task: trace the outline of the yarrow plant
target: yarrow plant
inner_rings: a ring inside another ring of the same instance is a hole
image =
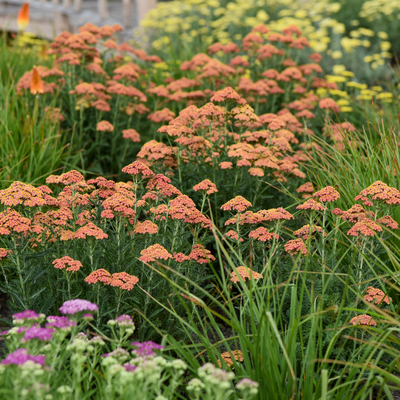
[[[0,365],[0,373],[2,377],[2,391],[13,393],[17,397],[29,395],[47,399],[63,397],[68,394],[77,398],[85,394],[90,387],[95,384],[94,398],[99,399],[105,396],[112,398],[116,396],[122,399],[178,399],[178,394],[192,391],[194,382],[186,384],[183,378],[189,366],[183,361],[161,355],[166,346],[150,341],[141,342],[129,340],[134,333],[134,326],[131,316],[123,315],[108,321],[108,326],[112,327],[111,338],[100,333],[90,336],[81,331],[86,328],[96,329],[81,313],[88,310],[94,311],[99,307],[95,304],[79,299],[63,303],[59,311],[68,313],[71,317],[47,316],[47,325],[53,328],[44,328],[39,325],[22,328],[18,325],[2,335],[5,339],[8,349],[7,353]],[[198,370],[199,378],[195,378],[201,387],[207,387],[207,396],[196,392],[197,398],[208,400],[221,396],[221,388],[234,388],[230,381],[236,378],[233,373],[229,373],[229,378],[221,387],[221,382],[211,381],[216,374],[224,377],[226,372],[213,366],[215,373],[211,371],[207,365]],[[251,399],[258,393],[254,382],[252,386]],[[237,390],[244,391],[248,385],[240,386],[241,380]],[[32,317],[32,312],[25,312],[25,318]],[[22,317],[18,314],[13,320],[20,321]],[[95,375],[92,368],[96,369]],[[193,376],[190,371],[189,377]]]

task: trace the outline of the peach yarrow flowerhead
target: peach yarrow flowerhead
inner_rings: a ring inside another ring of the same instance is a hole
[[[120,288],[120,289],[129,291],[133,289],[135,284],[140,280],[136,277],[125,272],[122,272],[111,274],[103,268],[98,270],[94,271],[85,278],[85,282],[89,284],[94,284],[100,282],[107,285]]]
[[[20,233],[26,233],[30,230],[31,226],[31,222],[29,218],[24,217],[16,211],[12,210],[11,208],[7,208],[6,210],[0,213],[0,235],[9,235],[13,232]]]
[[[141,141],[140,134],[134,129],[124,129],[126,130],[122,130],[122,136],[124,139],[128,139],[132,141],[133,142],[139,142]]]
[[[368,204],[364,204],[369,206],[373,205],[372,201],[369,201],[369,197],[375,201],[381,201],[389,205],[400,205],[400,192],[396,188],[390,187],[384,183],[380,181],[376,181],[371,185],[367,188],[362,190],[359,195],[355,199],[356,201],[361,200]]]
[[[139,161],[134,161],[134,162],[126,166],[122,169],[122,172],[132,175],[142,175],[142,178],[148,178],[155,175],[154,174],[146,165],[145,165]]]
[[[279,235],[275,233],[268,232],[268,230],[264,227],[260,227],[256,229],[249,232],[249,238],[259,241],[264,242],[274,239],[278,240],[279,239]]]
[[[289,220],[294,219],[294,216],[284,209],[284,208],[280,207],[279,208],[275,208],[266,210],[261,210],[256,213],[256,215],[260,217],[261,221],[265,221],[272,222],[270,221]]]
[[[232,164],[233,166],[232,162],[231,162],[225,161],[227,162],[221,162],[219,165],[220,168],[223,169],[232,169]]]
[[[221,209],[226,211],[233,210],[237,211],[238,212],[242,212],[246,210],[247,208],[252,207],[252,204],[247,200],[241,196],[236,196],[236,197],[230,200],[226,203],[221,206]]]
[[[110,280],[111,275],[107,270],[103,269],[98,269],[89,274],[85,279],[85,281],[89,284],[94,284],[98,282],[101,282],[107,284],[111,281]]]
[[[191,258],[183,253],[178,253],[174,252],[173,257],[175,261],[181,263],[186,261],[190,261],[191,259]]]
[[[139,221],[138,220],[134,229],[134,233],[137,234],[146,234],[146,233],[150,234],[154,234],[158,233],[158,226],[151,221],[149,220],[148,220],[141,222]]]
[[[75,260],[68,256],[64,256],[63,258],[57,259],[52,262],[55,268],[60,269],[65,269],[66,267],[66,271],[75,272],[79,271],[79,270],[82,266],[81,262],[77,260]]]
[[[263,278],[263,275],[256,272],[244,266],[240,266],[236,268],[237,272],[235,271],[231,272],[230,276],[231,276],[230,280],[235,283],[241,282],[240,281],[239,275],[241,277],[243,281],[250,280],[252,279],[257,280]]]
[[[232,239],[233,240],[237,240],[235,241],[239,240],[238,234],[237,232],[233,230],[229,230],[229,231],[225,233],[225,237],[226,236]],[[240,238],[240,242],[243,242],[244,241],[243,238]]]
[[[153,244],[155,245],[150,246],[146,249],[141,250],[141,257],[138,259],[143,262],[151,262],[156,260],[157,259],[161,259],[165,260],[173,258],[173,257],[162,245],[158,244]]]
[[[373,213],[366,210],[360,205],[358,204],[354,204],[349,210],[340,212],[339,208],[336,213],[345,221],[354,222],[370,217],[374,217]]]
[[[198,263],[202,264],[209,263],[213,261],[215,261],[215,257],[213,256],[209,250],[205,249],[203,245],[199,244],[195,244],[197,245],[193,245],[192,249],[189,255],[190,258]]]
[[[324,211],[324,206],[320,203],[312,199],[308,199],[302,204],[296,207],[296,209],[306,210],[323,211]]]
[[[210,101],[219,103],[222,102],[232,100],[236,101],[238,104],[242,104],[243,105],[247,103],[245,99],[244,99],[231,87],[226,87],[223,89],[218,91],[211,97]]]
[[[193,187],[193,190],[196,191],[203,191],[207,194],[212,194],[218,192],[216,185],[208,179],[206,179],[201,182]]]
[[[135,276],[129,274],[125,272],[118,272],[120,273],[115,273],[111,275],[111,280],[109,284],[111,286],[120,288],[120,289],[129,291],[133,289],[135,284],[138,283],[139,279]]]
[[[299,252],[306,256],[307,252],[307,247],[302,238],[299,239],[289,240],[284,246],[285,249],[288,253],[293,255],[299,253]]]
[[[397,230],[399,227],[399,225],[391,216],[387,215],[382,217],[377,221],[377,222],[382,225],[384,225],[392,229]]]
[[[380,232],[382,231],[382,227],[369,218],[363,218],[356,222],[355,224],[347,233],[347,235],[353,236],[357,236],[360,234],[364,236],[373,236],[377,233],[375,232]]]
[[[74,238],[79,239],[85,239],[88,237],[93,237],[96,239],[100,240],[104,239],[108,239],[108,235],[104,233],[104,231],[93,223],[92,222],[88,222],[85,226],[83,226],[76,231],[74,235]]]
[[[40,188],[35,188],[34,186],[17,181],[11,184],[8,188],[0,191],[0,201],[3,205],[8,206],[15,206],[21,204],[28,207],[42,206],[46,204],[47,194],[45,191]]]
[[[98,122],[96,126],[97,131],[102,131],[113,132],[114,130],[114,126],[109,122],[104,120],[99,122]]]
[[[60,175],[51,175],[47,178],[46,179],[46,183],[49,184],[58,184],[69,185],[84,181],[84,179],[83,175],[79,172],[75,170],[72,170],[68,172]]]
[[[6,257],[9,255],[7,254],[11,254],[14,253],[10,250],[4,248],[0,248],[0,260],[1,260]]]
[[[312,196],[314,198],[320,202],[324,203],[327,202],[331,202],[335,201],[340,198],[340,194],[339,193],[336,189],[331,186],[328,186],[314,193]]]
[[[363,315],[361,315],[353,317],[350,321],[351,324],[354,325],[360,325],[375,326],[377,325],[375,321],[369,316],[365,314]]]
[[[364,297],[365,301],[372,302],[378,305],[382,304],[383,302],[387,304],[389,304],[392,302],[392,298],[385,295],[385,294],[382,290],[369,286],[366,290],[367,294]]]
[[[311,229],[309,224],[307,224],[295,231],[293,233],[294,236],[300,237],[305,240],[308,239],[308,238],[311,232],[311,235],[316,232],[322,233],[322,227],[315,225],[311,226]],[[326,232],[325,235],[326,237]]]
[[[227,367],[231,367],[234,369],[233,364],[232,356],[237,361],[241,362],[244,360],[242,351],[240,350],[232,350],[234,351],[221,353],[221,357],[223,362],[225,363]],[[218,364],[221,369],[222,365],[221,360],[217,360]]]

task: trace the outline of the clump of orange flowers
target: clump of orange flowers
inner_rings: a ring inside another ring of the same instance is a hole
[[[240,277],[244,282],[248,279],[249,280],[253,279],[256,280],[263,278],[263,275],[256,272],[244,266],[240,266],[236,268],[237,272],[235,271],[231,272],[230,276],[231,276],[230,280],[235,283],[241,282],[240,281]]]
[[[214,193],[218,192],[216,185],[209,180],[210,179],[206,179],[201,182],[193,187],[193,190],[196,191],[200,191],[204,192],[209,195]]]
[[[221,357],[224,364],[228,367],[232,367],[233,370],[233,363],[232,356],[236,361],[241,362],[244,360],[242,351],[240,350],[232,350],[234,351],[221,353],[220,357]],[[217,360],[218,364],[221,369],[222,365],[221,360]]]
[[[130,275],[125,272],[121,272],[110,274],[107,270],[103,269],[98,270],[94,271],[85,278],[85,282],[89,284],[94,284],[100,282],[106,285],[112,286],[113,287],[117,287],[123,290],[129,291],[133,289],[135,285],[140,281],[136,276]]]
[[[392,298],[385,295],[385,293],[380,289],[375,288],[370,286],[366,290],[367,293],[364,297],[365,300],[369,302],[376,303],[374,304],[380,305],[383,303],[389,304],[392,302]]]
[[[172,256],[163,246],[159,244],[149,246],[147,249],[143,249],[140,254],[142,256],[138,259],[143,262],[152,262],[159,259],[163,260],[167,260],[172,258]]]
[[[60,269],[66,269],[66,271],[75,272],[79,271],[79,270],[82,266],[81,262],[77,260],[75,260],[68,256],[64,256],[63,258],[57,259],[52,262],[55,268]]]
[[[234,210],[238,212],[242,212],[246,210],[247,208],[252,207],[252,204],[247,200],[241,196],[236,196],[236,197],[230,200],[226,203],[221,206],[221,209],[227,211]]]

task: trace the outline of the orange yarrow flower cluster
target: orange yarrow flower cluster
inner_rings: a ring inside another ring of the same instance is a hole
[[[308,199],[302,204],[296,207],[296,209],[306,210],[323,211],[324,211],[324,206],[320,203],[312,199]]]
[[[218,192],[216,185],[208,179],[206,179],[201,182],[193,187],[193,190],[196,191],[203,191],[207,194],[210,194]]]
[[[366,290],[367,294],[364,297],[365,300],[376,304],[379,305],[383,303],[389,304],[392,302],[392,298],[385,295],[383,291],[370,286]]]
[[[0,248],[0,260],[8,256],[8,254],[12,254],[13,252],[10,250],[4,248]]]
[[[269,232],[266,228],[262,227],[257,228],[257,229],[250,231],[249,236],[249,238],[259,241],[264,242],[274,239],[278,240],[279,239],[279,235],[278,234]]]
[[[107,285],[120,288],[120,289],[129,291],[133,289],[135,284],[140,280],[135,276],[129,274],[125,272],[122,272],[111,274],[105,269],[100,269],[95,271],[94,271],[85,278],[85,282],[89,284],[94,284],[100,282]]]
[[[284,245],[285,250],[290,254],[295,255],[293,254],[301,253],[304,255],[308,254],[307,253],[307,247],[302,238],[298,239],[290,240]]]
[[[0,213],[0,235],[9,235],[12,233],[28,233],[31,228],[31,222],[29,218],[24,217],[16,211],[11,209],[12,208],[7,208],[6,210]]]
[[[340,194],[339,193],[336,189],[331,186],[328,186],[316,192],[312,195],[312,197],[320,202],[324,203],[327,202],[331,202],[335,201],[340,198]]]
[[[374,205],[372,201],[380,201],[388,205],[400,205],[400,192],[395,188],[390,187],[384,183],[380,181],[376,181],[371,185],[367,188],[362,190],[359,195],[355,199],[356,201],[360,200],[364,202],[364,205],[370,206]]]
[[[243,238],[240,238],[240,240],[237,232],[233,230],[230,230],[224,234],[226,236],[233,240],[239,241],[242,242],[245,240]]]
[[[57,184],[70,185],[85,181],[83,175],[79,172],[75,170],[72,170],[68,172],[60,175],[51,175],[47,178],[46,179],[46,183],[48,184],[50,183]]]
[[[142,178],[147,178],[152,176],[155,174],[151,171],[152,170],[139,161],[135,161],[127,166],[125,166],[122,170],[122,172],[132,175],[142,175]]]
[[[60,234],[60,241],[66,241],[74,239],[85,239],[89,237],[92,237],[99,240],[108,239],[108,235],[100,228],[96,226],[93,222],[88,221],[85,225],[80,228],[75,232],[70,231],[66,230],[62,230]]]
[[[189,255],[190,258],[198,263],[202,264],[209,263],[213,261],[215,261],[215,257],[213,256],[209,250],[205,249],[203,245],[199,244],[197,244],[193,246],[191,251]]]
[[[75,260],[68,256],[64,256],[63,258],[57,259],[52,262],[55,268],[60,269],[65,269],[66,267],[66,271],[75,272],[79,271],[79,270],[82,266],[81,262],[77,260]]]
[[[311,226],[311,229],[309,224],[306,224],[299,229],[293,232],[293,235],[299,237],[300,237],[305,240],[308,240],[310,233],[311,235],[316,232],[322,233],[322,227],[315,225]],[[325,235],[326,237],[326,232]]]
[[[139,142],[141,141],[140,134],[134,129],[124,129],[126,130],[122,130],[122,135],[124,139],[128,139],[132,141],[133,142]]]
[[[252,207],[251,203],[241,196],[236,196],[236,197],[230,200],[226,203],[221,206],[221,209],[226,211],[233,210],[237,211],[238,212],[242,212],[246,210],[247,208]]]
[[[244,282],[248,279],[249,280],[253,279],[256,280],[263,278],[263,275],[256,272],[244,266],[240,266],[236,268],[237,272],[235,271],[231,272],[230,277],[231,275],[230,281],[231,281],[235,283],[241,282],[240,281],[239,275],[241,278]]]
[[[351,324],[354,325],[360,325],[375,326],[377,325],[375,321],[369,316],[365,314],[363,315],[361,315],[353,317],[350,321]]]
[[[241,362],[244,360],[242,351],[240,350],[232,350],[234,351],[221,353],[220,358],[221,356],[222,360],[227,367],[232,367],[233,370],[233,364],[232,356],[237,361]],[[218,364],[221,369],[222,365],[221,360],[217,360]]]
[[[261,219],[261,221],[270,221],[289,220],[294,219],[294,216],[290,213],[281,207],[277,208],[276,208],[265,210],[261,210],[256,213]]]
[[[97,131],[102,131],[113,132],[114,130],[114,126],[109,122],[104,120],[99,122],[98,122],[96,126]]]
[[[158,232],[158,226],[151,221],[147,220],[143,222],[137,221],[136,225],[134,229],[134,233],[137,234],[147,234],[145,233],[152,234],[157,234]]]
[[[3,205],[8,206],[25,205],[23,206],[29,207],[42,206],[46,204],[46,200],[48,191],[45,191],[40,188],[36,188],[31,185],[16,181],[11,184],[8,188],[0,191],[0,201]]]
[[[140,252],[141,256],[139,260],[146,263],[154,261],[158,259],[162,259],[165,260],[173,258],[172,256],[162,245],[158,244],[153,244],[155,245],[150,246],[146,249],[144,249]]]

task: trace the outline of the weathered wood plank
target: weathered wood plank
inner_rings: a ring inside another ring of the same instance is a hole
[[[126,29],[121,35],[121,40],[127,40],[133,36],[132,28],[137,27],[140,21],[149,10],[157,5],[157,0],[41,0],[30,0],[31,12],[31,20],[29,25],[27,31],[48,39],[53,39],[54,35],[58,35],[65,30],[69,30],[73,33],[78,32],[79,27],[89,22],[98,25],[108,25],[119,24]],[[26,0],[0,0],[0,30],[17,31],[16,19],[19,9]]]

